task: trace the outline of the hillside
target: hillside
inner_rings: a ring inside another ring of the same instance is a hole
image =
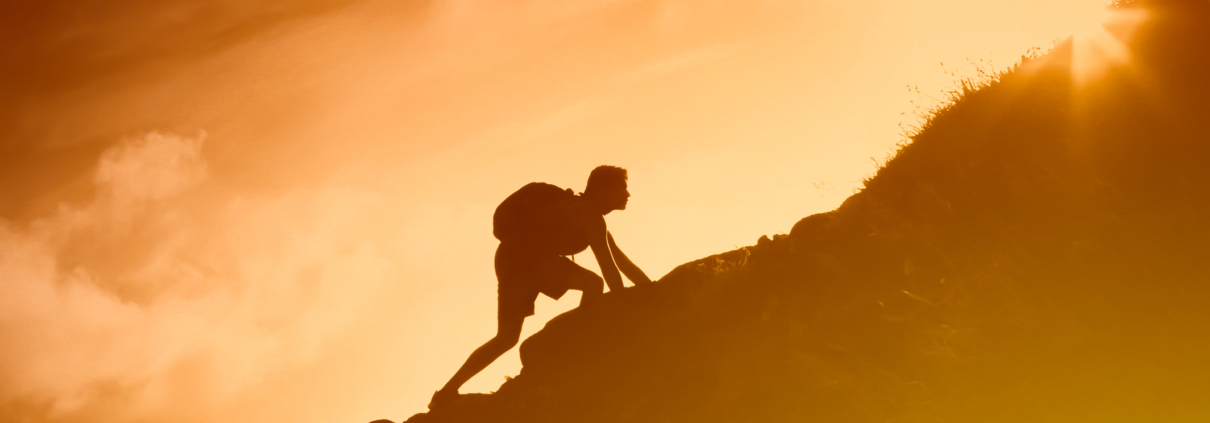
[[[753,422],[1210,421],[1210,279],[1208,275],[1210,199],[1210,1],[1154,1],[1121,8],[1149,13],[1142,26],[1111,28],[1128,43],[1132,59],[1084,85],[1072,71],[1084,58],[1070,41],[968,91],[936,113],[885,166],[837,210],[801,219],[787,235],[760,238],[758,244],[681,265],[654,284],[608,294],[601,308],[564,313],[520,346],[524,370],[491,395],[466,395],[448,409],[412,416],[407,422]]]

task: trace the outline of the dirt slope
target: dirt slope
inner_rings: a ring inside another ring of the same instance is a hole
[[[1149,20],[1139,28],[1114,27],[1131,48],[1132,59],[1088,85],[1073,84],[1073,46],[1065,43],[965,95],[937,113],[904,149],[836,211],[804,218],[790,232],[747,247],[682,265],[655,284],[608,294],[604,306],[560,315],[521,346],[523,371],[491,395],[467,395],[446,410],[413,416],[408,422],[758,422],[1210,421],[1210,265],[1210,169],[1210,1],[1148,2]]]

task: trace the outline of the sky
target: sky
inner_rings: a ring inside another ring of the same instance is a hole
[[[0,420],[42,422],[366,421],[422,413],[430,396],[496,328],[491,215],[498,202],[527,182],[542,181],[581,191],[590,169],[605,163],[629,169],[629,208],[606,217],[620,248],[654,279],[684,262],[755,243],[760,236],[786,233],[799,218],[838,207],[904,139],[903,125],[912,125],[962,78],[1007,68],[1033,48],[1047,49],[1062,37],[1092,32],[1106,15],[1104,0],[1041,1],[632,0],[388,1],[133,1],[118,5],[97,0],[19,1],[0,6],[0,81],[0,375]],[[462,392],[490,392],[521,369],[516,348],[468,383]],[[543,296],[525,325],[526,336],[579,302],[574,291],[557,302]],[[591,254],[580,254],[576,262],[596,271]]]

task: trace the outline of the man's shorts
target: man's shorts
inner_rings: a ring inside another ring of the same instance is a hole
[[[569,281],[579,272],[588,271],[565,257],[535,253],[527,249],[501,243],[495,255],[495,269],[498,281],[498,317],[526,317],[534,314],[534,305],[539,292],[557,300],[570,288]]]

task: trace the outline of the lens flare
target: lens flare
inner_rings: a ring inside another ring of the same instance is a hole
[[[1104,76],[1107,71],[1129,65],[1131,60],[1128,44],[1136,29],[1147,20],[1148,14],[1143,10],[1106,8],[1103,13],[1090,15],[1089,20],[1079,26],[1072,36],[1073,45],[1072,76],[1077,87],[1085,87]]]

